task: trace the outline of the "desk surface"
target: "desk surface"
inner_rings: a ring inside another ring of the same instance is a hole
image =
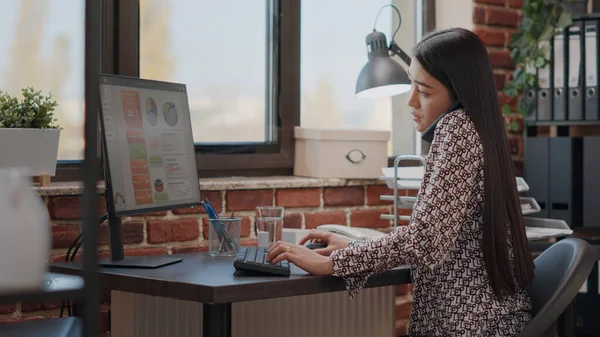
[[[100,267],[99,271],[103,288],[114,290],[207,303],[224,303],[311,294],[345,290],[345,285],[341,278],[330,276],[312,276],[291,264],[291,277],[256,275],[234,270],[233,258],[211,257],[205,253],[194,254],[180,254],[171,256],[183,258],[182,262],[155,269],[111,268]],[[400,267],[372,277],[365,287],[385,286],[410,283],[410,271],[408,267]],[[51,269],[56,272],[69,273],[79,273],[81,269],[81,263],[56,262],[51,265]]]

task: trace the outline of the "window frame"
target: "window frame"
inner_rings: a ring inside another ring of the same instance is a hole
[[[273,29],[273,37],[278,38],[279,43],[274,45],[274,51],[279,54],[278,65],[273,74],[275,85],[271,88],[273,95],[270,104],[277,105],[277,120],[277,144],[238,143],[206,145],[202,144],[196,145],[196,161],[199,177],[244,176],[279,176],[293,175],[295,138],[293,129],[300,124],[300,66],[301,0],[275,0],[279,8],[279,29]],[[103,0],[103,18],[101,70],[105,73],[139,77],[139,0]],[[55,181],[68,181],[81,180],[83,176],[82,161],[58,161]],[[421,0],[423,4],[422,28],[425,33],[435,28],[435,0]],[[389,164],[392,165],[396,155],[389,157]],[[423,144],[421,153],[427,153],[427,146]],[[85,67],[95,67],[86,60]]]
[[[294,151],[294,127],[300,125],[300,0],[273,0],[274,26],[269,19],[267,34],[273,38],[272,51],[275,55],[272,59],[276,66],[266,76],[270,75],[272,83],[268,89],[270,97],[265,107],[274,106],[272,116],[268,112],[265,119],[274,119],[273,126],[265,131],[274,133],[275,142],[265,143],[196,144],[196,161],[199,177],[285,175],[293,175]],[[121,0],[103,0],[103,10],[102,73],[139,77],[139,52],[140,0],[125,1]],[[59,161],[54,181],[70,181],[82,178],[81,161]],[[93,66],[86,61],[86,67]]]

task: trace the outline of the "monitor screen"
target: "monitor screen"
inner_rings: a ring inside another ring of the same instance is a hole
[[[199,205],[201,201],[193,138],[186,86],[181,84],[110,75],[100,75],[101,116],[102,134],[108,166],[108,175],[111,185],[111,194],[116,215],[125,215]]]

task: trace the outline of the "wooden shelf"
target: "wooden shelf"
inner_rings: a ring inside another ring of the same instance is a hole
[[[574,120],[556,121],[552,120],[550,121],[525,121],[526,126],[530,127],[533,126],[600,126],[600,120]]]
[[[60,299],[67,300],[75,300],[83,298],[84,279],[78,276],[54,273],[46,273],[43,289],[11,293],[4,293],[0,294],[0,304],[10,304],[22,301],[43,301]],[[0,336],[4,336],[1,332]]]
[[[82,322],[80,318],[74,317],[67,317],[63,318],[55,318],[36,320],[14,323],[0,324],[0,336],[5,337],[78,337],[82,337]]]

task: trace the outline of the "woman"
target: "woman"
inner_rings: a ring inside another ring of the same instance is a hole
[[[410,264],[414,286],[414,298],[409,330],[412,336],[516,336],[531,319],[529,298],[525,290],[533,279],[533,260],[528,249],[512,163],[505,133],[492,69],[485,46],[475,34],[465,29],[448,29],[428,34],[414,49],[409,72],[412,87],[408,102],[417,131],[422,132],[438,119],[427,160],[423,179],[409,224],[380,239],[350,243],[341,236],[315,231],[302,240],[300,246],[278,242],[271,247],[267,260],[274,262],[288,260],[312,274],[343,276],[351,296],[355,296],[372,275],[397,266]],[[320,250],[310,250],[302,245],[310,239],[327,242],[327,247]]]

